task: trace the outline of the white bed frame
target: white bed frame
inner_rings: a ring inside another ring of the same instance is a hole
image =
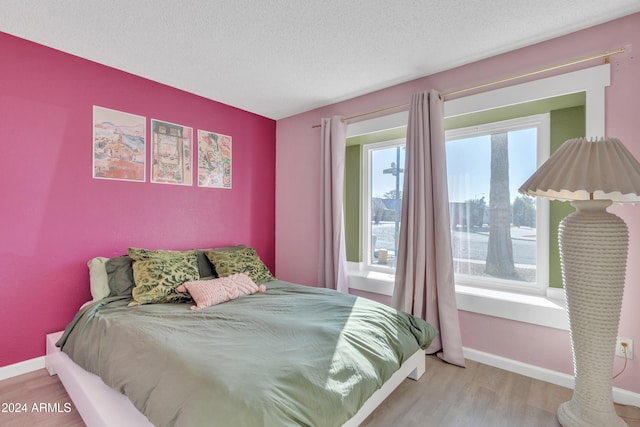
[[[46,348],[45,365],[50,375],[57,375],[71,398],[83,420],[88,427],[119,427],[124,425],[134,427],[154,427],[147,418],[137,410],[126,396],[104,384],[100,377],[85,370],[75,363],[54,344],[61,338],[63,331],[46,335]],[[401,383],[407,377],[416,381],[425,373],[425,354],[424,350],[417,350],[392,376],[387,382],[368,399],[362,407],[343,427],[355,427],[361,424]]]

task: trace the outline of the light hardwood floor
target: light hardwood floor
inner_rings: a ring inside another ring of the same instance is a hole
[[[84,427],[85,425],[57,376],[50,376],[44,368],[27,374],[0,381],[0,427],[25,427],[29,426],[50,427]],[[40,403],[51,407],[43,408],[40,412]]]
[[[366,421],[361,427],[417,426],[426,427],[517,427],[555,427],[560,426],[556,418],[556,412],[559,405],[572,397],[572,390],[468,360],[464,369],[444,363],[434,356],[427,356],[427,371],[419,381],[405,380],[399,387]],[[616,410],[619,415],[624,416],[629,427],[640,427],[640,408],[616,405]]]
[[[443,363],[435,357],[427,356],[427,371],[419,381],[405,380],[393,394],[363,423],[361,427],[469,427],[515,427],[558,427],[555,413],[559,404],[571,398],[571,390],[467,360],[465,369]],[[27,413],[14,413],[0,412],[0,427],[80,427],[85,426],[76,409],[56,376],[51,377],[44,369],[0,382],[0,404],[27,403]],[[640,408],[616,405],[617,413],[624,417],[629,427],[640,427]],[[42,412],[33,411],[34,402],[39,409],[42,402],[48,407]],[[71,412],[65,412],[65,404],[70,404]]]

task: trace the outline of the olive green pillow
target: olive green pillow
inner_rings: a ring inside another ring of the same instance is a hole
[[[226,277],[238,273],[248,272],[252,280],[258,285],[274,279],[270,271],[258,256],[254,248],[248,248],[210,251],[204,252],[214,266],[216,272],[219,277]]]
[[[196,251],[194,250],[188,251],[150,250],[134,248],[130,248],[127,253],[133,261],[133,274],[135,285],[132,291],[133,300],[128,305],[133,306],[144,304],[179,302],[192,301],[188,294],[176,292],[175,288],[188,281],[200,279]]]

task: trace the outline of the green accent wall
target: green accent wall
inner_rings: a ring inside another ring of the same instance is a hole
[[[570,108],[578,106],[584,106],[586,103],[586,93],[583,92],[538,100],[526,103],[509,106],[467,114],[460,116],[449,117],[445,119],[445,130],[457,129],[462,128],[490,123],[528,116],[547,113],[552,111]]]
[[[347,145],[345,155],[345,176],[344,201],[345,238],[347,261],[360,262],[362,257],[362,227],[359,225],[362,217],[362,199],[361,195],[362,187],[362,144],[355,145]]]
[[[585,105],[556,110],[550,112],[550,152],[552,153],[561,146],[563,142],[569,139],[579,137],[584,137],[586,132]],[[562,280],[560,258],[558,242],[558,225],[565,216],[571,213],[575,210],[569,202],[553,200],[550,202],[549,243],[549,283],[551,287],[562,287]]]
[[[406,126],[394,128],[355,136],[351,137],[346,140],[346,145],[348,146],[369,144],[370,143],[374,143],[393,140],[397,139],[406,138]]]

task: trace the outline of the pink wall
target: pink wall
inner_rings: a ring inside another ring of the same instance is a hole
[[[90,299],[87,260],[96,256],[114,256],[126,253],[128,246],[170,249],[183,249],[243,243],[254,246],[269,268],[274,269],[275,199],[275,121],[243,111],[13,37],[0,32],[0,138],[1,142],[0,171],[1,228],[0,233],[0,286],[3,296],[0,305],[0,367],[44,355],[44,334],[63,329],[83,302]],[[147,117],[147,133],[149,142],[149,120],[153,118],[233,136],[233,189],[229,190],[92,179],[92,105],[97,105]]]
[[[277,121],[276,196],[276,262],[279,278],[310,285],[317,285],[319,185],[319,130],[311,128],[323,118],[337,113],[347,116],[396,104],[407,103],[414,92],[435,88],[445,92],[552,65],[626,46],[627,52],[611,57],[612,83],[606,92],[606,134],[620,138],[635,155],[640,159],[640,144],[638,118],[640,107],[640,66],[636,49],[640,48],[640,14],[635,14],[615,21],[532,46],[326,107]],[[572,373],[571,351],[568,332],[460,311],[463,346],[560,372]],[[619,331],[619,335],[630,338],[640,345],[640,311],[636,308],[640,299],[640,245],[640,207],[615,207],[614,210],[627,221],[630,232],[630,246],[627,281]],[[614,385],[635,392],[640,392],[640,356],[630,361],[624,374],[614,381]],[[616,369],[621,365],[621,359],[616,359]]]

